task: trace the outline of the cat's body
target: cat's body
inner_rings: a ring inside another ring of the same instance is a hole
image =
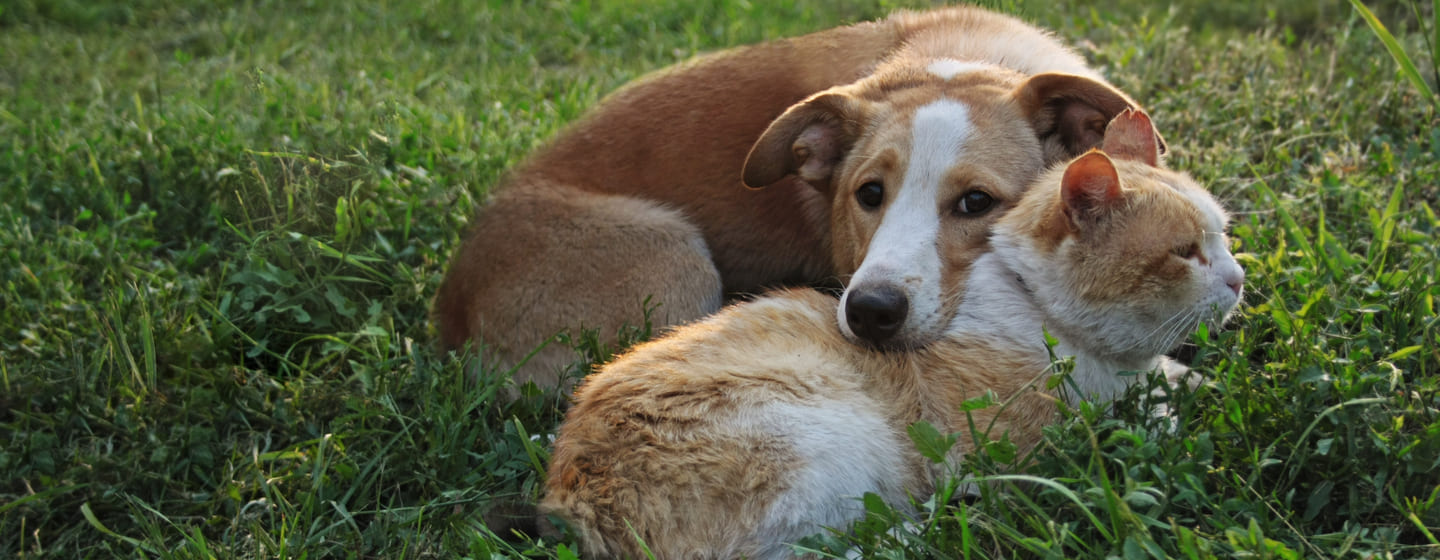
[[[880,352],[850,343],[833,321],[836,299],[809,290],[783,292],[731,308],[624,355],[582,384],[557,441],[542,509],[566,520],[578,532],[587,558],[641,557],[637,536],[659,558],[776,558],[789,556],[788,543],[826,527],[844,527],[864,514],[858,497],[872,491],[894,505],[933,492],[938,473],[911,445],[905,427],[922,419],[944,431],[970,433],[960,403],[990,390],[1008,405],[972,411],[976,427],[991,426],[990,437],[1005,433],[1022,448],[1033,446],[1057,414],[1056,395],[1043,391],[1043,378],[1051,360],[1042,333],[1058,336],[1057,354],[1075,356],[1074,382],[1082,396],[1111,399],[1127,384],[1116,372],[1150,370],[1200,319],[1218,320],[1237,303],[1242,273],[1224,245],[1224,213],[1208,194],[1182,175],[1158,169],[1153,141],[1136,149],[1112,138],[1113,123],[1105,141],[1121,162],[1093,152],[1042,176],[1028,195],[995,226],[992,251],[974,262],[961,303],[942,341],[906,352]],[[975,446],[964,437],[951,451],[955,459]],[[1147,118],[1126,113],[1115,122],[1129,126]]]

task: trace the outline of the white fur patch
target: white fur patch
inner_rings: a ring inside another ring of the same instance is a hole
[[[926,68],[927,71],[936,76],[947,81],[960,74],[983,69],[988,66],[978,63],[961,61],[948,58],[944,58],[931,62]]]
[[[1231,309],[1238,301],[1238,296],[1228,286],[1232,283],[1243,283],[1244,271],[1229,251],[1228,240],[1224,233],[1229,216],[1209,192],[1197,188],[1178,189],[1199,211],[1204,221],[1205,237],[1202,243],[1202,251],[1207,257],[1209,264],[1203,268],[1205,294],[1198,306],[1202,308],[1215,307],[1224,310]]]
[[[889,284],[904,291],[910,302],[909,314],[896,339],[903,340],[918,332],[938,334],[940,330],[942,278],[945,269],[938,248],[943,203],[939,200],[942,184],[974,130],[967,105],[958,101],[942,98],[918,109],[913,118],[909,161],[901,185],[886,185],[887,189],[898,189],[886,210],[880,225],[871,240],[864,260],[852,278],[839,307],[839,324],[848,336],[854,337],[844,316],[847,300],[853,289]]]
[[[865,514],[859,498],[867,492],[875,492],[892,503],[902,503],[905,498],[902,488],[905,475],[904,454],[883,415],[866,401],[856,402],[825,401],[816,405],[775,403],[747,413],[736,421],[746,428],[777,435],[791,443],[798,459],[791,487],[775,497],[764,519],[756,529],[756,542],[769,544],[759,550],[759,556],[789,557],[790,553],[785,545],[799,538],[818,532],[824,527],[844,528]]]

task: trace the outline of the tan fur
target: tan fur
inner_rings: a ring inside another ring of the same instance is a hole
[[[899,129],[919,98],[907,99],[908,82],[936,81],[913,62],[937,55],[1002,64],[1011,70],[982,73],[979,83],[950,87],[952,94],[973,105],[985,147],[966,157],[975,164],[955,178],[956,189],[976,179],[1003,195],[1023,186],[1044,166],[1097,144],[1101,131],[1093,127],[1097,119],[1134,104],[1048,35],[1011,18],[960,6],[923,13],[900,13],[891,18],[713,54],[657,72],[621,89],[507,175],[491,201],[481,209],[452,262],[435,300],[433,314],[443,347],[456,349],[475,341],[502,365],[514,364],[554,333],[579,327],[596,328],[608,342],[622,323],[638,324],[646,296],[658,307],[652,318],[657,327],[685,323],[717,310],[725,293],[745,293],[786,284],[837,284],[863,261],[872,224],[850,207],[852,185],[811,184],[800,170],[782,161],[767,169],[759,191],[742,188],[742,171],[772,121],[816,92],[850,83],[855,87],[840,93]],[[515,380],[555,385],[558,371],[576,358],[570,350],[552,344],[519,370]],[[961,270],[980,245],[982,225],[947,230],[944,255],[949,269]],[[866,150],[895,150],[897,137],[850,121],[852,136],[869,138]],[[946,295],[954,298],[963,277],[948,274]],[[878,79],[880,65],[898,70]],[[866,154],[829,154],[861,161]],[[792,138],[779,147],[789,154]]]
[[[706,322],[678,329],[671,337],[639,347],[581,385],[556,447],[542,509],[560,515],[580,531],[587,557],[641,557],[638,543],[628,536],[632,526],[659,558],[727,558],[758,554],[742,540],[755,527],[771,497],[784,487],[795,458],[787,443],[760,435],[729,432],[728,420],[748,408],[776,402],[835,403],[880,410],[899,439],[908,425],[922,419],[953,430],[966,425],[957,405],[991,388],[1003,399],[1019,395],[997,427],[1027,447],[1037,441],[1039,427],[1051,422],[1056,410],[1054,400],[1028,386],[1049,364],[990,350],[984,339],[948,342],[917,353],[885,354],[850,345],[833,325],[834,298],[811,291],[791,291],[770,296],[757,303],[729,308]],[[933,472],[908,448],[911,478],[898,482],[901,494],[925,495],[933,490]],[[978,426],[989,426],[997,409],[991,407],[975,413]],[[952,377],[960,371],[981,373],[961,380]],[[956,451],[975,448],[968,442]]]
[[[860,391],[859,378],[830,374],[848,371],[855,349],[831,327],[834,299],[812,292],[793,292],[793,302],[770,298],[737,314],[734,307],[705,322],[679,329],[670,337],[638,347],[580,385],[564,433],[552,459],[543,510],[561,515],[580,533],[587,557],[643,557],[634,539],[622,537],[633,527],[659,558],[737,557],[745,552],[742,542],[761,517],[770,497],[782,490],[794,457],[785,442],[715,430],[714,421],[775,400],[807,401],[825,395]],[[748,357],[771,356],[775,360],[766,368],[749,367]],[[693,515],[697,512],[725,512],[723,516]]]
[[[1038,442],[1041,428],[1055,420],[1058,408],[1053,396],[1035,389],[1049,361],[1008,351],[982,338],[948,340],[911,353],[881,353],[848,343],[832,323],[835,299],[812,291],[789,291],[726,310],[702,323],[681,328],[667,338],[641,346],[583,382],[555,446],[542,511],[560,516],[579,534],[586,558],[643,558],[637,535],[660,558],[722,558],[761,557],[766,551],[747,541],[775,496],[786,488],[798,459],[787,443],[766,434],[734,430],[732,419],[746,409],[783,401],[853,410],[872,409],[884,416],[908,471],[888,497],[923,496],[933,492],[938,472],[909,446],[905,428],[922,419],[944,430],[967,433],[952,453],[957,457],[976,447],[969,435],[969,419],[958,408],[962,402],[991,390],[1010,405],[974,411],[975,426],[996,436],[1004,432],[1025,451]]]
[[[1237,302],[1243,273],[1224,247],[1222,208],[1188,177],[1147,164],[1158,159],[1157,143],[1146,153],[1120,151],[1125,160],[1094,152],[1044,174],[995,228],[995,250],[976,261],[956,315],[943,338],[922,348],[890,353],[850,343],[831,319],[836,299],[810,290],[783,291],[736,306],[632,350],[583,382],[557,438],[541,510],[564,519],[577,533],[587,558],[639,558],[648,549],[658,558],[787,558],[786,543],[826,526],[842,528],[864,514],[846,506],[862,493],[873,492],[897,507],[932,493],[943,472],[913,449],[905,429],[922,419],[945,433],[963,434],[950,453],[950,465],[978,447],[972,428],[985,437],[1007,436],[1023,452],[1033,448],[1058,414],[1058,399],[1113,398],[1130,383],[1117,372],[1159,370],[1178,377],[1184,369],[1160,355],[1211,312],[1221,319]],[[1060,356],[1075,356],[1074,391],[1042,389],[1051,363],[1041,332],[1054,327]],[[1003,404],[963,413],[959,405],[992,390]],[[1208,247],[1209,259],[1187,252],[1196,244]],[[1126,112],[1117,118],[1149,120],[1142,114]]]

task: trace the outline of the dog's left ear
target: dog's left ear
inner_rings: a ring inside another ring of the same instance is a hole
[[[1153,132],[1155,129],[1149,116],[1143,111],[1135,109],[1127,109],[1114,118],[1106,128],[1101,149],[1108,155],[1117,159],[1136,161],[1157,168],[1161,161],[1161,147],[1158,136]]]
[[[1030,122],[1042,144],[1047,164],[1072,158],[1102,145],[1107,125],[1120,113],[1128,109],[1139,109],[1123,93],[1104,83],[1078,75],[1058,73],[1037,74],[1028,79],[1015,91],[1014,98]],[[1167,148],[1163,138],[1151,127],[1160,153],[1165,153]]]
[[[763,188],[779,181],[792,173],[819,190],[827,190],[835,168],[849,151],[858,135],[861,120],[858,115],[860,102],[844,93],[827,91],[815,95],[791,107],[773,122],[751,148],[744,165],[742,176],[745,186],[754,189]]]

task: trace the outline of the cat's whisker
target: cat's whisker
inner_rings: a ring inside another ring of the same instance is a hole
[[[1201,318],[1201,311],[1188,310],[1181,315],[1181,320],[1174,322],[1174,324],[1170,329],[1159,341],[1164,343],[1163,346],[1173,346],[1183,341],[1189,331],[1193,330]]]
[[[1118,349],[1122,352],[1132,351],[1153,343],[1153,341],[1162,339],[1156,335],[1162,332],[1171,333],[1176,327],[1183,328],[1187,323],[1187,317],[1192,313],[1188,310],[1182,310],[1175,314],[1160,323],[1149,332],[1142,336],[1138,337],[1131,341],[1129,345]]]
[[[1241,189],[1228,189],[1224,194],[1217,197],[1222,206],[1228,208],[1232,206],[1230,203],[1238,197],[1244,191]],[[1250,214],[1255,212],[1246,212]],[[1233,212],[1231,214],[1239,214]]]
[[[1170,350],[1179,345],[1184,339],[1185,333],[1189,330],[1193,323],[1189,321],[1176,321],[1173,325],[1163,333],[1146,341],[1150,347],[1146,351],[1157,351],[1162,352]]]
[[[1194,330],[1203,319],[1206,311],[1197,309],[1185,309],[1168,318],[1145,336],[1139,338],[1129,347],[1124,350],[1134,350],[1146,345],[1154,346],[1163,352],[1183,342],[1189,331]],[[1213,322],[1218,323],[1220,318]]]

